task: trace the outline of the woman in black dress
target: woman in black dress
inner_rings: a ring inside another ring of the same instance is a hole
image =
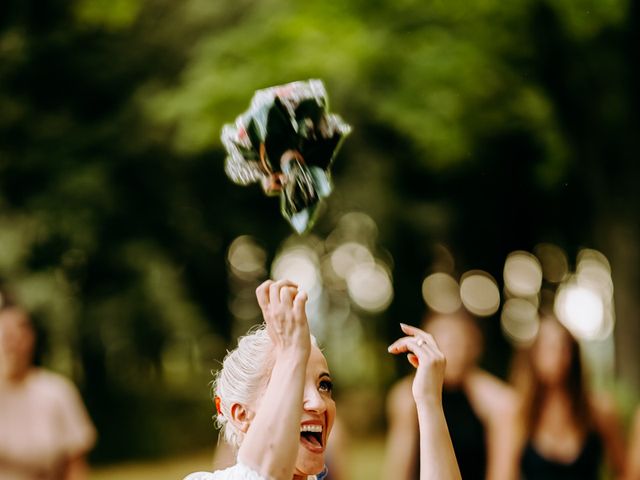
[[[542,320],[538,336],[527,355],[528,381],[524,389],[521,423],[522,442],[521,473],[526,480],[569,480],[576,479],[585,480],[598,479],[605,460],[616,475],[621,475],[624,469],[624,442],[614,403],[608,397],[589,395],[585,384],[579,344],[566,328],[553,317],[547,316]]]
[[[425,330],[432,334],[447,358],[442,396],[443,410],[463,480],[513,480],[517,473],[518,446],[514,439],[518,400],[515,391],[505,383],[477,366],[478,359],[482,351],[482,333],[476,319],[464,310],[449,314],[431,314],[426,317],[423,326]],[[383,478],[398,480],[418,480],[418,421],[411,393],[412,376],[398,380],[391,390],[387,401],[389,429]]]

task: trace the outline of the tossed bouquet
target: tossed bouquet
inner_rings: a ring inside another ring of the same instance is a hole
[[[259,90],[255,93],[249,109],[238,117],[234,124],[227,124],[223,127],[221,137],[224,146],[228,153],[225,168],[227,175],[236,183],[243,185],[260,182],[266,194],[281,196],[281,212],[298,233],[303,233],[313,225],[321,199],[327,197],[332,191],[330,167],[343,139],[352,129],[339,116],[328,113],[328,101],[325,88],[321,80],[307,80]]]

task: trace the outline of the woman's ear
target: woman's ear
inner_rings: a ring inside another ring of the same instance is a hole
[[[238,429],[244,433],[246,433],[255,415],[253,411],[249,410],[248,408],[243,405],[238,403],[234,403],[231,407],[230,411],[231,415],[231,420]]]

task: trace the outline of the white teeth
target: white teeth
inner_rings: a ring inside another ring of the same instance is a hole
[[[320,433],[324,430],[323,429],[322,425],[302,425],[300,429],[300,432],[311,432]]]

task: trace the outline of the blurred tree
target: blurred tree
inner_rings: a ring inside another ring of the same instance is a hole
[[[155,81],[170,82],[185,61],[174,36],[183,38],[181,30],[156,31],[157,22],[180,13],[167,2],[140,4],[125,1],[105,4],[97,10],[85,2],[3,2],[0,44],[3,60],[0,67],[0,275],[20,300],[43,318],[52,344],[46,364],[79,380],[102,437],[95,458],[119,457],[177,449],[210,439],[211,423],[206,413],[208,370],[213,358],[219,357],[225,342],[215,335],[229,332],[226,298],[224,245],[234,230],[234,219],[224,214],[223,199],[234,196],[223,177],[220,156],[194,155],[181,161],[148,126],[132,100],[142,86]],[[182,379],[171,390],[162,375],[167,368],[182,368]],[[198,428],[185,430],[183,426],[196,416]]]
[[[417,322],[423,309],[419,288],[437,241],[452,246],[459,271],[481,267],[499,277],[506,254],[515,248],[530,249],[539,241],[552,240],[573,252],[584,244],[601,249],[612,261],[618,306],[618,361],[623,380],[640,389],[640,370],[635,343],[638,333],[638,197],[638,4],[621,0],[417,1],[347,0],[340,2],[118,0],[114,1],[5,0],[0,11],[0,276],[44,319],[52,346],[46,363],[79,379],[102,436],[97,458],[156,453],[202,443],[211,425],[189,406],[208,402],[202,387],[212,358],[220,355],[231,331],[228,310],[225,248],[238,234],[253,234],[273,251],[288,231],[273,202],[264,200],[259,190],[238,188],[224,178],[219,128],[245,109],[254,89],[304,78],[324,79],[334,106],[355,128],[336,164],[336,192],[317,231],[327,231],[342,212],[358,208],[372,215],[381,227],[381,239],[395,259],[395,301],[381,324],[381,335],[393,335],[396,319]],[[487,360],[494,370],[503,371],[508,350],[493,334],[495,348]],[[497,334],[497,321],[487,327]]]
[[[636,294],[640,283],[633,259],[638,259],[638,197],[633,184],[638,179],[637,110],[638,6],[625,0],[564,2],[529,0],[510,2],[366,2],[354,0],[331,5],[319,1],[294,5],[275,0],[233,6],[240,15],[230,28],[212,30],[196,43],[177,83],[146,96],[142,104],[150,120],[175,127],[172,141],[176,151],[188,152],[220,147],[216,136],[209,133],[245,106],[249,92],[261,87],[307,77],[323,77],[339,109],[357,128],[348,144],[345,165],[337,164],[340,198],[331,204],[339,211],[357,207],[373,214],[383,227],[383,234],[403,275],[396,275],[397,296],[391,316],[419,318],[421,307],[418,285],[430,260],[427,245],[439,240],[452,245],[460,258],[460,268],[483,267],[498,275],[507,252],[519,248],[530,249],[540,240],[554,240],[572,252],[589,244],[604,251],[612,260],[617,288],[616,298],[619,318],[618,363],[623,378],[638,391],[640,378],[631,339],[638,338]],[[505,358],[496,355],[496,368]]]

